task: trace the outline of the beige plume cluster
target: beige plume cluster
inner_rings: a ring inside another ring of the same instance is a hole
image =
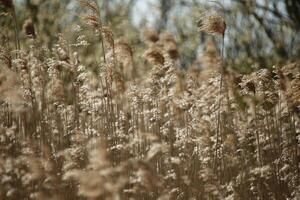
[[[219,36],[224,36],[226,29],[226,24],[225,20],[222,16],[215,14],[211,14],[213,15],[205,15],[201,16],[199,20],[197,21],[197,25],[200,31],[206,32],[206,33]]]

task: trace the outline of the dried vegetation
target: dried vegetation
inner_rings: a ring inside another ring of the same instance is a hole
[[[262,69],[248,75],[240,75],[225,67],[222,71],[221,57],[214,43],[209,41],[205,52],[200,61],[204,67],[201,70],[193,66],[187,72],[178,68],[179,50],[175,38],[169,33],[158,34],[155,30],[145,30],[143,39],[148,48],[143,55],[148,68],[134,64],[134,50],[125,38],[114,38],[112,30],[102,23],[97,4],[86,1],[79,2],[89,13],[81,18],[96,30],[96,37],[100,37],[102,52],[102,61],[97,72],[81,63],[84,58],[61,36],[52,49],[37,47],[35,41],[38,36],[30,19],[23,26],[29,44],[15,54],[4,45],[0,50],[1,65],[0,81],[0,199],[108,199],[115,200],[136,199],[183,200],[242,199],[278,200],[299,198],[300,192],[299,178],[300,104],[300,63],[296,62],[282,67],[275,66],[271,69]],[[200,20],[198,29],[223,37],[226,27],[224,20],[219,16],[209,16]],[[74,45],[79,48],[85,48],[88,42],[83,40]],[[4,5],[12,7],[11,1],[0,1]]]

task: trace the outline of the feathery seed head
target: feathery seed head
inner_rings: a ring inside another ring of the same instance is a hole
[[[106,26],[103,26],[101,32],[102,30],[103,38],[104,39],[106,46],[107,44],[107,48],[113,48],[114,44],[113,33],[110,27]]]
[[[226,23],[223,17],[219,15],[217,15],[213,14],[215,15],[210,15],[208,16],[204,15],[198,20],[197,25],[200,31],[206,32],[206,33],[219,36],[224,36],[226,29]]]
[[[178,48],[177,47],[177,43],[175,39],[171,33],[166,32],[161,35],[161,40],[163,43],[165,49],[169,55],[171,59],[172,59],[176,60],[179,56]]]
[[[163,65],[165,61],[165,58],[164,58],[162,49],[158,47],[153,47],[149,49],[145,52],[144,56],[148,59],[147,60],[153,64],[158,65]]]
[[[95,13],[100,13],[99,9],[96,3],[95,2],[91,2],[87,0],[78,0],[79,4],[83,7],[88,9]]]
[[[100,16],[100,11],[98,6],[96,2],[91,2],[87,0],[78,0],[79,4],[84,8],[88,9],[90,12],[91,13],[84,16],[83,15],[83,19],[87,22],[88,25],[92,26],[97,29],[98,29],[102,27],[102,22]]]
[[[157,31],[154,29],[152,29],[148,28],[150,29],[146,29],[143,31],[143,35],[146,41],[152,43],[154,43],[158,41],[159,40],[159,36]]]
[[[101,27],[101,22],[97,16],[93,14],[90,14],[83,16],[84,21],[85,20],[87,24],[93,27],[99,29],[97,28]]]
[[[127,40],[123,39],[119,39],[116,43],[115,46],[116,52],[120,52],[118,53],[125,55],[125,57],[130,57],[130,59],[133,55],[133,51],[132,48],[130,44]]]

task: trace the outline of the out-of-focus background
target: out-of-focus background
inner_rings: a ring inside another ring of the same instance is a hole
[[[296,0],[221,0],[217,1],[195,0],[98,0],[98,3],[101,8],[101,13],[104,23],[112,28],[115,38],[124,37],[128,39],[134,44],[141,44],[141,30],[149,27],[154,28],[159,32],[166,30],[172,33],[178,42],[180,47],[181,67],[186,68],[196,62],[203,49],[205,41],[211,36],[197,32],[196,21],[203,12],[217,12],[225,16],[227,24],[227,29],[225,37],[225,53],[226,61],[229,65],[243,73],[248,73],[259,68],[270,67],[275,64],[284,64],[287,60],[292,61],[300,56],[300,37],[299,33],[300,27],[300,1]],[[15,0],[15,7],[20,28],[26,19],[31,18],[37,31],[39,41],[50,46],[57,41],[57,33],[67,33],[70,37],[74,24],[80,24],[79,15],[82,10],[76,2],[72,0]],[[10,27],[6,24],[13,24],[9,18],[1,17],[0,20],[1,27]],[[95,46],[91,45],[86,51],[87,55],[91,51],[95,51]],[[8,32],[7,28],[1,28],[1,35]],[[5,12],[5,8],[2,5],[0,12]]]

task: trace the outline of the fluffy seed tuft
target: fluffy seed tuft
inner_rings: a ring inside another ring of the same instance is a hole
[[[209,34],[220,36],[224,36],[226,29],[226,23],[223,17],[219,15],[212,15],[206,16],[204,15],[198,20],[197,25],[200,31],[201,31],[205,32]]]

